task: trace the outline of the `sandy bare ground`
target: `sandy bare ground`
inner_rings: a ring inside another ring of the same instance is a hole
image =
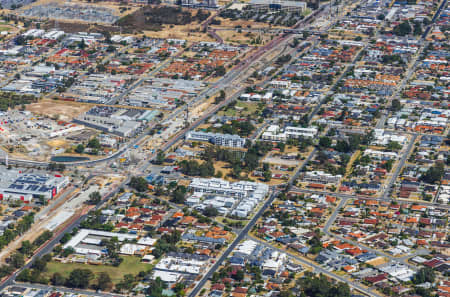
[[[208,41],[209,42],[216,40],[206,33],[200,32],[196,30],[199,26],[198,24],[187,24],[189,25],[184,25],[169,27],[171,26],[165,25],[161,31],[144,31],[144,35],[148,37],[158,38],[183,39],[192,42]]]
[[[69,121],[76,117],[82,113],[88,111],[92,106],[88,105],[79,104],[75,102],[65,101],[56,101],[48,99],[44,99],[36,103],[30,104],[26,106],[27,110],[39,115],[46,115],[51,117],[58,116],[60,120]]]
[[[217,29],[224,28],[235,28],[236,26],[240,26],[244,29],[249,27],[248,26],[255,29],[258,28],[258,29],[265,28],[269,29],[270,28],[284,28],[284,27],[262,22],[258,22],[251,20],[247,20],[241,19],[233,20],[225,18],[219,17],[215,17],[215,21],[216,20],[222,21],[220,25],[213,25],[212,27]]]

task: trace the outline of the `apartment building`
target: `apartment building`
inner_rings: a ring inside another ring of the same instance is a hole
[[[200,132],[191,131],[186,134],[186,140],[203,141],[212,143],[216,145],[237,148],[241,148],[245,146],[246,139],[242,138],[239,135],[223,134],[218,133]]]
[[[313,127],[307,128],[288,126],[284,128],[284,132],[278,125],[270,125],[267,129],[262,135],[262,139],[268,141],[284,142],[290,139],[297,139],[303,137],[307,137],[312,138],[316,136],[318,132],[317,128]]]

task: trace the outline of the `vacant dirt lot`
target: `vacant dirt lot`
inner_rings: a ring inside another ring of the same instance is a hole
[[[149,37],[158,38],[164,38],[183,39],[191,42],[210,41],[215,41],[215,39],[210,36],[206,33],[200,32],[196,29],[200,26],[197,24],[190,24],[188,25],[175,25],[171,27],[170,25],[162,25],[163,29],[160,31],[143,31],[144,35]]]
[[[84,105],[77,103],[73,102],[61,101],[56,101],[48,99],[43,100],[26,106],[26,109],[34,113],[42,115],[47,115],[51,117],[55,116],[59,116],[59,120],[69,121],[76,117],[82,113],[85,112],[92,107],[89,105]]]
[[[375,266],[375,267],[386,263],[386,260],[383,258],[379,257],[374,259],[366,262],[368,263],[366,264],[369,264]]]

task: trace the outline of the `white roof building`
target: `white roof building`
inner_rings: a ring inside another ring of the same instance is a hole
[[[289,139],[297,139],[303,137],[307,137],[312,138],[316,136],[318,132],[318,129],[314,127],[306,128],[289,126],[285,127],[284,131],[277,125],[270,125],[262,135],[262,139],[268,141],[277,141],[284,142]]]
[[[117,237],[120,243],[126,240],[133,240],[137,238],[137,235],[111,232],[97,230],[85,229],[81,229],[78,233],[67,242],[63,247],[65,249],[70,247],[74,249],[76,253],[85,255],[87,254],[100,255],[105,252],[102,246],[100,245],[102,240],[107,240],[113,237]]]

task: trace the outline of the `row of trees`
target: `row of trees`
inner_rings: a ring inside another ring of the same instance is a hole
[[[416,36],[421,35],[423,34],[422,23],[422,22],[418,21],[413,21],[411,22],[407,20],[395,26],[392,32],[396,35],[399,36],[405,36],[411,34],[411,33]],[[423,25],[428,25],[430,21],[426,18],[423,21]]]
[[[18,236],[22,235],[23,234],[30,229],[34,221],[34,213],[30,213],[24,217],[14,225],[8,227],[0,237],[0,249],[2,249]]]
[[[306,272],[304,277],[297,280],[295,289],[300,290],[300,296],[310,296],[333,297],[351,297],[351,292],[348,284],[342,282],[334,283],[330,281],[327,277],[321,274],[317,276],[310,272]],[[292,290],[287,292],[283,292],[282,296],[286,297],[289,296],[293,296]]]
[[[242,121],[232,120],[230,124],[224,124],[221,126],[217,128],[210,128],[220,133],[238,135],[242,137],[246,137],[250,135],[255,129],[255,126],[249,121]]]
[[[36,238],[32,243],[27,240],[22,242],[21,247],[10,256],[7,260],[8,265],[3,265],[0,269],[0,276],[3,277],[10,274],[15,270],[20,268],[24,266],[26,258],[33,255],[34,251],[52,237],[53,233],[49,231],[46,231]],[[33,263],[33,267],[36,267],[36,272],[32,275],[30,270],[26,269],[18,276],[18,280],[27,281],[35,280],[34,281],[39,283],[39,275],[42,268],[50,258],[52,257],[48,255],[45,259],[38,259]]]
[[[159,258],[164,254],[168,252],[174,252],[178,251],[178,249],[176,245],[181,239],[181,235],[180,231],[176,230],[174,230],[174,231],[168,234],[163,234],[158,240],[155,245],[153,250],[152,251],[152,255],[156,257],[154,258]]]
[[[350,134],[347,139],[339,139],[333,147],[332,143],[332,139],[328,136],[321,137],[319,140],[319,147],[325,149],[332,148],[339,152],[346,153],[353,152],[360,149],[361,145],[368,145],[373,138],[373,131],[369,133],[364,135]]]
[[[204,162],[200,164],[200,163],[195,160],[184,160],[179,164],[180,166],[180,171],[184,174],[192,176],[210,177],[214,175],[215,171],[213,163],[210,161]]]
[[[31,269],[24,269],[17,277],[17,281],[24,282],[28,282],[46,284],[50,283],[55,286],[64,286],[72,288],[76,288],[85,289],[89,287],[91,282],[95,276],[93,272],[89,269],[80,269],[78,268],[71,271],[68,277],[64,277],[64,275],[59,272],[55,272],[49,279],[42,276],[42,272],[48,271],[47,264],[51,259],[51,255],[48,254],[34,262]],[[105,272],[100,272],[96,278],[96,282],[91,286],[95,289],[100,290],[108,290],[112,288],[113,284],[110,275]]]
[[[100,148],[101,150],[101,145],[98,139],[94,137],[95,138],[90,139],[86,146],[82,145],[84,144],[79,144],[75,147],[74,151],[79,154],[81,154],[85,151],[86,147],[91,149],[90,152],[91,154],[96,155],[98,154],[99,150]]]
[[[10,108],[14,108],[14,107],[32,103],[37,101],[37,98],[32,95],[23,95],[10,92],[0,92],[0,111],[5,111],[9,109]]]
[[[64,171],[66,167],[65,168],[65,164],[61,163],[50,163],[47,168],[48,170],[53,171]]]
[[[268,151],[272,149],[272,144],[267,142],[256,142],[248,148],[247,152],[235,151],[221,148],[217,146],[213,146],[206,148],[202,155],[202,159],[208,162],[214,162],[221,161],[229,163],[233,170],[231,174],[234,178],[241,179],[241,172],[243,171],[250,172],[258,168],[260,160]]]

